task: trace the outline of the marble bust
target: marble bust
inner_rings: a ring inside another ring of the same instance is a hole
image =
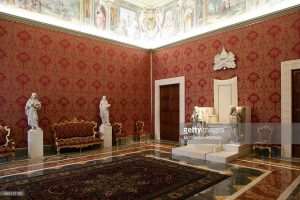
[[[30,98],[27,102],[25,108],[25,113],[27,117],[28,121],[28,125],[31,126],[31,129],[40,129],[39,125],[38,124],[38,115],[37,110],[41,108],[41,103],[37,98],[37,94],[33,92]]]
[[[106,96],[103,96],[101,101],[100,102],[99,106],[100,112],[100,116],[102,121],[102,125],[110,125],[109,116],[109,109],[111,105],[108,102],[106,98]]]
[[[231,138],[232,142],[237,143],[239,142],[240,138],[240,134],[241,130],[240,129],[241,117],[237,111],[237,107],[235,106],[230,106],[229,121],[232,129],[231,132]]]

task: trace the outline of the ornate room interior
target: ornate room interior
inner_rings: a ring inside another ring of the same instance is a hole
[[[0,193],[0,199],[212,199],[216,200],[229,199],[300,199],[300,0],[90,0],[0,0]]]

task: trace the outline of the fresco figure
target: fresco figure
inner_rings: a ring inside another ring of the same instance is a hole
[[[127,24],[125,18],[121,18],[119,24],[119,35],[122,36],[128,36]]]
[[[100,30],[105,30],[106,28],[106,12],[105,7],[101,4],[100,3],[96,9],[96,27]]]
[[[192,8],[189,8],[185,10],[184,15],[184,30],[185,32],[189,31],[192,27],[193,23],[193,12]]]

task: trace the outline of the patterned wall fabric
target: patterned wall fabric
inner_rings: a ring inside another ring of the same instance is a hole
[[[100,124],[99,110],[98,106],[102,96],[107,95],[108,101],[112,104],[111,111],[111,121],[119,121],[123,123],[124,130],[129,134],[133,133],[134,121],[139,119],[146,122],[145,126],[149,131],[150,117],[150,80],[149,53],[143,50],[126,47],[111,43],[87,38],[4,19],[0,19],[0,111],[0,124],[4,124],[12,128],[17,147],[25,147],[27,143],[27,130],[29,129],[24,111],[24,107],[32,92],[37,92],[39,99],[42,103],[42,108],[39,113],[40,124],[44,131],[44,144],[53,145],[53,135],[50,130],[50,125],[55,122],[59,122],[69,119],[75,118],[90,120],[94,120]]]
[[[238,77],[238,89],[239,105],[247,106],[251,106],[252,112],[252,122],[280,122],[281,96],[281,84],[280,75],[281,61],[291,60],[300,58],[300,11],[298,11],[280,16],[264,21],[239,28],[208,36],[202,37],[198,39],[155,51],[153,54],[153,72],[154,80],[180,76],[185,76],[186,80],[185,84],[186,90],[185,98],[186,108],[186,121],[188,121],[192,112],[192,108],[196,105],[201,106],[213,106],[213,79],[227,79],[236,76]],[[213,63],[215,55],[221,52],[223,45],[229,51],[233,52],[236,56],[237,69],[213,71]]]

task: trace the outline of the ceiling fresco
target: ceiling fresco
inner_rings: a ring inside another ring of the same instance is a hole
[[[78,31],[80,31],[101,37],[105,37],[144,48],[155,48],[209,31],[229,25],[265,14],[285,8],[299,5],[299,1],[291,0],[183,0],[115,0],[0,0],[0,12],[5,12],[38,21],[44,17],[49,24],[57,25],[53,22],[60,22],[58,26],[75,28]]]
[[[133,4],[143,8],[152,9],[166,5],[171,2],[175,0],[124,0],[126,1]]]

